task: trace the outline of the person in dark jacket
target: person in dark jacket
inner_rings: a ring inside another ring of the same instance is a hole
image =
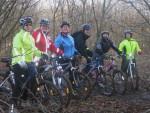
[[[114,44],[110,38],[109,33],[108,31],[103,31],[101,34],[101,38],[99,43],[96,44],[96,47],[94,51],[94,56],[93,54],[94,58],[99,58],[100,64],[103,65],[104,54],[108,52],[111,48],[119,55],[120,53],[118,49]]]
[[[82,27],[81,30],[76,32],[72,34],[72,36],[74,39],[75,44],[75,48],[77,49],[80,54],[86,58],[87,62],[91,62],[90,61],[89,57],[92,57],[92,53],[89,49],[86,44],[87,39],[91,36],[91,25],[89,24],[84,24],[80,27]]]

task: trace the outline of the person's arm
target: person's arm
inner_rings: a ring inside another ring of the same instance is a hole
[[[117,48],[114,44],[110,39],[111,48],[118,54],[120,54],[121,53],[118,48]]]
[[[142,53],[142,51],[137,41],[136,43],[136,49],[137,53],[141,55]]]
[[[122,41],[119,45],[119,51],[122,52],[123,52],[124,48],[125,44],[124,46],[124,41]]]
[[[12,47],[12,57],[13,57],[12,61],[12,65],[13,65],[21,61],[24,61],[25,60],[23,54],[23,53],[22,49],[23,51],[22,38],[20,34],[18,34],[13,38]]]
[[[61,37],[56,37],[54,44],[57,48],[60,48],[62,43],[61,39],[59,38]]]
[[[52,52],[53,52],[58,55],[62,55],[63,53],[63,51],[55,46],[53,42],[50,40],[49,41],[49,46],[48,50]]]
[[[96,44],[95,52],[100,55],[103,54],[103,50],[102,47],[101,42],[100,42]]]
[[[75,45],[75,46],[78,51],[82,56],[87,57],[86,50],[86,46],[83,40],[82,41],[82,37],[77,37],[74,39]]]

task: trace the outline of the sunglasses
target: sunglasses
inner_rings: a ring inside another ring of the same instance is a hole
[[[32,26],[32,23],[28,23],[24,26]]]

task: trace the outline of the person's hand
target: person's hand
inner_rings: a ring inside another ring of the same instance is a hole
[[[144,53],[141,51],[139,51],[138,54],[141,55]]]
[[[48,54],[43,53],[41,56],[41,59],[48,60],[49,57]]]
[[[28,67],[25,61],[20,61],[22,62],[18,62],[19,66],[24,69],[27,69]]]
[[[93,57],[87,57],[86,59],[88,64],[89,63],[90,63],[92,58]]]

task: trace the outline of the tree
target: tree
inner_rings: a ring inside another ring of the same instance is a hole
[[[18,26],[18,24],[17,24],[20,17],[24,15],[29,8],[33,7],[37,4],[39,0],[1,0],[0,5],[0,34],[1,32],[0,41],[0,47],[2,48],[3,45],[7,50],[7,45],[9,46],[12,44],[10,43],[8,45],[6,40],[8,40],[8,42],[11,42],[9,40],[12,40],[13,34],[16,30]]]

